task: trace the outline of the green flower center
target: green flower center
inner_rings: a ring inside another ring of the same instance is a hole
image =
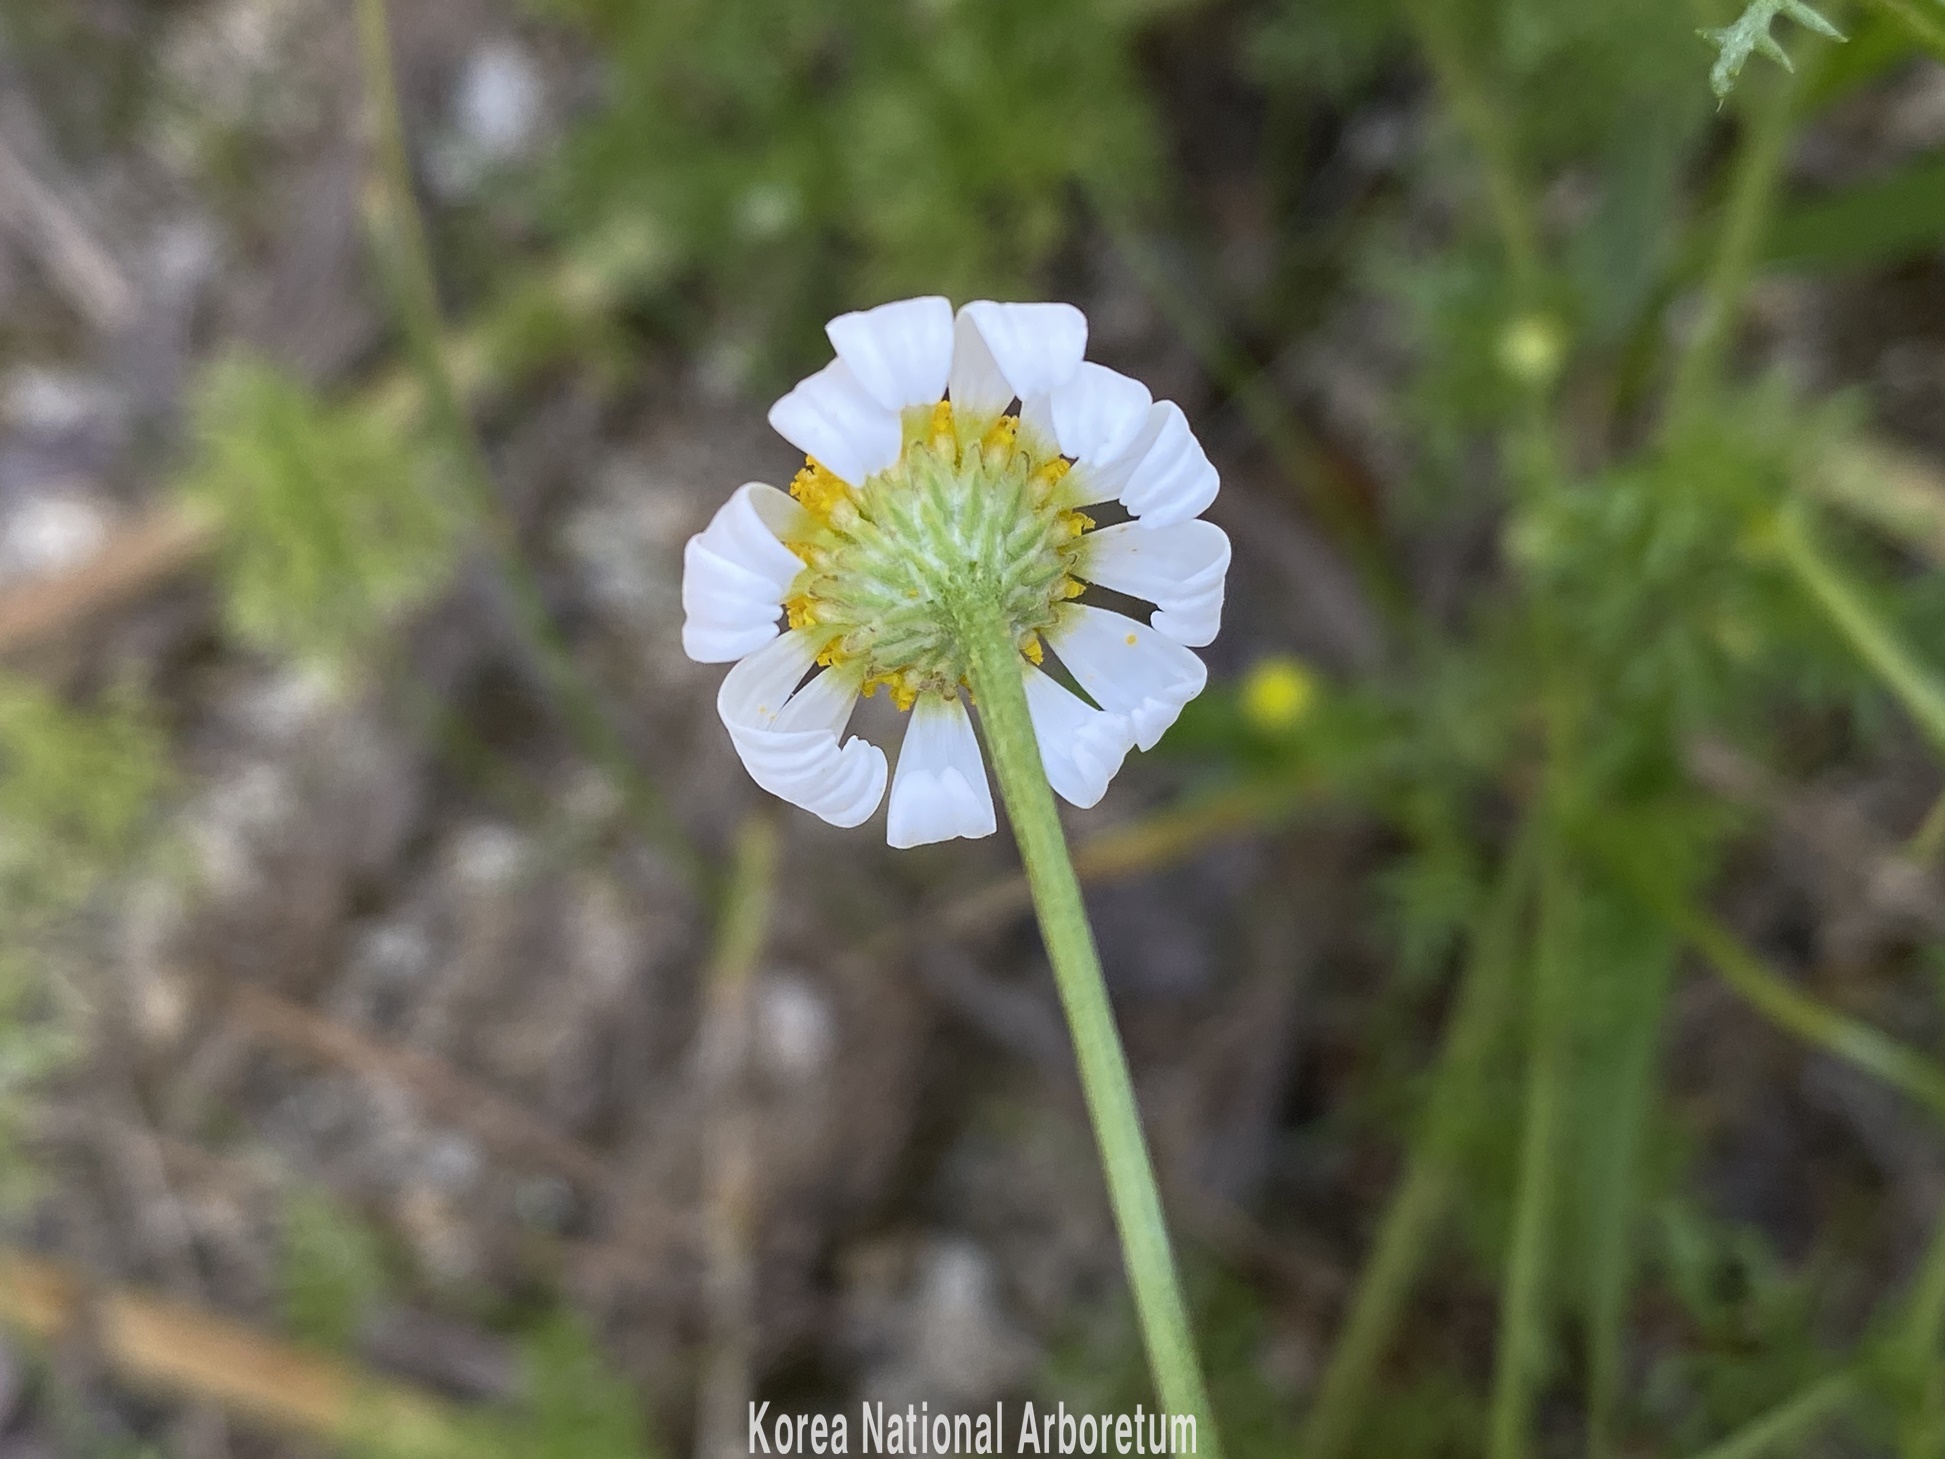
[[[1089,518],[1063,507],[1056,489],[1069,464],[1011,416],[989,421],[958,421],[943,404],[907,413],[905,446],[897,463],[852,489],[812,461],[790,486],[811,515],[813,531],[786,544],[807,563],[786,606],[793,629],[815,626],[830,632],[821,662],[857,667],[869,692],[884,683],[901,709],[926,692],[950,692],[968,679],[968,663],[955,628],[955,603],[994,604],[1022,652],[1036,663],[1041,657],[1039,634],[1053,625],[1058,605],[1082,591],[1073,571]]]

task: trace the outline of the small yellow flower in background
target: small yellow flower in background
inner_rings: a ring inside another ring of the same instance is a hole
[[[1240,706],[1244,719],[1253,729],[1270,734],[1285,733],[1295,728],[1307,718],[1318,693],[1316,679],[1301,661],[1292,656],[1278,655],[1259,661],[1245,676],[1240,693]]]
[[[1537,388],[1550,384],[1562,366],[1566,343],[1561,329],[1556,321],[1546,314],[1524,314],[1508,322],[1501,334],[1498,343],[1499,362],[1509,376],[1524,385]]]

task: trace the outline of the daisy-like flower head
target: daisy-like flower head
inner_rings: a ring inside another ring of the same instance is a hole
[[[684,651],[700,662],[732,662],[717,707],[744,764],[760,786],[838,826],[856,826],[876,811],[890,781],[889,843],[903,847],[995,831],[994,804],[964,699],[970,670],[961,625],[968,603],[1012,636],[1043,766],[1054,790],[1077,807],[1097,804],[1130,748],[1150,749],[1207,680],[1195,653],[1217,633],[1231,547],[1220,528],[1199,519],[1218,491],[1218,476],[1174,403],[1155,402],[1142,384],[1084,359],[1088,325],[1080,311],[1065,303],[968,303],[955,314],[945,298],[924,296],[838,317],[826,327],[837,358],[777,402],[768,419],[808,459],[787,493],[755,482],[741,487],[684,550]],[[844,733],[859,696],[882,688],[911,718],[893,775],[882,749]],[[1078,600],[1091,583],[1154,605],[1150,621]],[[1119,502],[1128,520],[1099,528],[1086,509]],[[1080,693],[1046,672],[1049,648]]]

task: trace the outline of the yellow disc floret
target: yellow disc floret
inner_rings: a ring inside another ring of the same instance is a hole
[[[806,464],[790,482],[789,492],[816,518],[829,523],[840,506],[852,504],[852,488],[820,464],[807,458]]]

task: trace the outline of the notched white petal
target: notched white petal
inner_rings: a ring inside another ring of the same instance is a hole
[[[760,483],[748,483],[731,496],[704,530],[685,544],[682,601],[685,615],[682,633],[685,653],[699,662],[722,662],[744,657],[775,637],[783,599],[804,565],[778,538],[801,529],[805,515],[801,507],[784,493]]]
[[[781,436],[844,481],[855,486],[897,462],[903,445],[900,413],[879,403],[863,386],[843,359],[839,359],[802,381],[770,408],[768,421]]]
[[[948,393],[955,415],[964,418],[992,417],[1003,413],[1013,400],[1013,392],[971,317],[962,309],[955,319],[954,344],[948,383]]]
[[[1071,380],[1048,394],[1048,414],[1061,453],[1076,460],[1078,465],[1091,466],[1113,461],[1127,452],[1145,425],[1153,401],[1149,391],[1141,382],[1092,362],[1083,362]]]
[[[802,630],[786,634],[744,659],[728,673],[718,695],[718,710],[744,765],[759,786],[839,827],[855,826],[869,817],[883,798],[889,771],[883,752],[857,736],[839,744],[861,689],[857,676],[827,671],[798,689],[799,682],[814,663],[818,640]]]
[[[927,296],[893,302],[836,317],[825,328],[838,358],[847,366],[862,389],[881,407],[894,411],[938,402],[945,392],[954,349],[954,317],[951,303],[942,296]]]
[[[1103,709],[1128,717],[1138,748],[1151,749],[1178,716],[1183,706],[1203,690],[1207,669],[1193,652],[1152,628],[1122,614],[1084,604],[1068,604],[1047,638],[1082,689]]]
[[[1119,524],[1085,535],[1077,573],[1084,579],[1157,605],[1152,627],[1177,642],[1194,648],[1212,643],[1219,630],[1231,546],[1226,534],[1213,523],[1197,519],[1160,527],[1149,527],[1144,520]]]
[[[1091,808],[1100,801],[1134,743],[1133,727],[1126,717],[1091,706],[1036,667],[1023,663],[1026,697],[1045,772],[1054,791],[1079,809]]]
[[[954,406],[988,414],[1002,411],[1016,397],[1023,401],[1050,393],[1069,382],[1081,365],[1087,338],[1086,317],[1073,305],[1052,302],[1008,303],[977,301],[963,306],[957,317],[951,387]]]
[[[957,838],[976,838],[992,834],[996,828],[994,807],[980,751],[967,711],[956,695],[950,699],[926,693],[915,703],[891,785],[886,838],[892,847],[904,848]]]
[[[1096,467],[1076,467],[1063,482],[1066,497],[1076,505],[1119,499],[1133,517],[1152,527],[1171,525],[1197,517],[1216,499],[1220,479],[1180,410],[1172,401],[1155,402],[1131,444],[1119,456]]]

